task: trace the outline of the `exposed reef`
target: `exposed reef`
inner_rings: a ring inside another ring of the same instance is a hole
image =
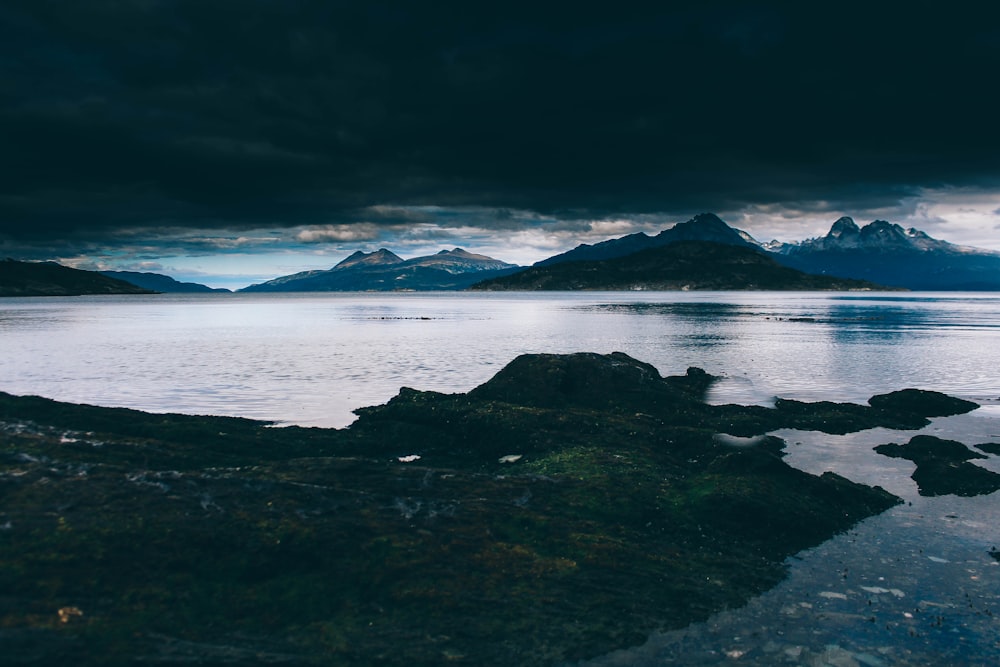
[[[880,445],[873,449],[886,456],[911,460],[918,466],[911,476],[918,486],[918,492],[923,496],[953,495],[974,496],[992,493],[1000,489],[1000,475],[968,462],[973,459],[987,459],[985,455],[973,451],[960,442],[919,434],[903,445],[893,443]],[[976,446],[985,452],[996,448],[987,444]]]
[[[871,405],[781,402],[776,409],[707,405],[702,398],[713,377],[695,368],[683,376],[662,378],[653,366],[618,354],[524,355],[466,395],[404,390],[385,405],[358,410],[359,420],[348,429],[273,428],[254,420],[151,414],[0,394],[0,650],[13,663],[131,664],[136,661],[220,664],[437,665],[553,665],[641,642],[651,630],[682,627],[724,608],[738,606],[782,580],[784,559],[900,502],[893,494],[828,473],[815,477],[783,462],[778,439],[766,436],[756,445],[735,447],[718,434],[759,435],[783,426],[839,433],[880,425],[910,429],[930,416],[968,411],[976,405],[937,394],[900,392],[872,399]]]

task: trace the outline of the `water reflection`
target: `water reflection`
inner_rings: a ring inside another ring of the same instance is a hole
[[[686,319],[715,324],[751,321],[802,323],[821,325],[835,325],[846,330],[855,325],[862,329],[879,331],[921,329],[933,326],[958,326],[958,322],[952,319],[936,317],[934,312],[896,306],[892,307],[878,304],[862,304],[840,305],[835,302],[821,304],[817,303],[780,302],[770,306],[753,306],[708,302],[682,303],[649,303],[603,304],[585,307],[589,312],[627,313],[636,315]],[[975,322],[964,321],[961,326],[976,326]],[[986,323],[981,326],[996,326],[996,323]]]
[[[750,307],[733,304],[709,302],[650,303],[645,302],[637,303],[621,303],[599,304],[576,307],[581,310],[597,313],[601,312],[653,316],[685,318],[718,322],[737,319],[741,317],[754,316],[761,314]]]

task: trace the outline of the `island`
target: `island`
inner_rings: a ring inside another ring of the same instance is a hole
[[[653,630],[683,627],[724,608],[736,607],[783,580],[785,559],[901,502],[885,490],[856,483],[835,474],[811,475],[784,463],[781,440],[765,433],[784,426],[841,433],[877,425],[917,429],[933,416],[967,412],[977,405],[933,392],[910,390],[873,397],[869,404],[779,402],[774,408],[708,405],[703,396],[715,378],[696,368],[671,378],[622,353],[518,356],[486,383],[464,394],[447,394],[404,388],[387,404],[359,409],[357,422],[344,429],[281,427],[249,419],[148,413],[0,394],[0,651],[14,663],[108,665],[143,663],[342,665],[549,665],[578,660],[642,642]]]

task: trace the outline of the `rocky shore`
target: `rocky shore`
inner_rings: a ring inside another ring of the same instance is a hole
[[[897,504],[895,495],[828,473],[815,477],[783,462],[781,440],[765,434],[781,427],[844,433],[876,426],[919,429],[931,417],[967,412],[977,405],[935,393],[907,390],[872,398],[869,405],[780,401],[775,408],[706,405],[702,397],[714,378],[697,369],[665,379],[649,364],[618,354],[522,355],[486,383],[463,395],[402,389],[387,405],[358,409],[359,421],[344,430],[279,427],[244,419],[151,414],[0,394],[0,651],[11,664],[117,665],[135,663],[387,665],[554,665],[641,643],[652,630],[684,627],[719,610],[738,606],[782,580],[786,558]]]

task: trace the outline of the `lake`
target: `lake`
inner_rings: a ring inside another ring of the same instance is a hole
[[[863,402],[871,395],[909,387],[937,390],[979,402],[983,407],[965,416],[937,419],[921,432],[974,444],[1000,441],[1000,294],[688,292],[580,293],[232,294],[0,299],[0,391],[151,411],[246,416],[287,424],[341,427],[352,422],[354,408],[386,402],[403,386],[446,392],[466,391],[488,379],[518,354],[533,352],[621,351],[657,367],[663,375],[681,374],[692,365],[722,377],[710,401],[770,404],[774,397]],[[843,436],[784,430],[790,464],[817,474],[830,469],[858,482],[881,485],[907,502],[790,561],[788,580],[741,609],[726,611],[688,629],[651,636],[647,644],[592,661],[588,665],[735,664],[869,665],[1000,664],[1000,564],[989,552],[1000,545],[1000,495],[921,497],[909,477],[914,464],[874,453],[873,445],[907,441],[916,431],[875,430]],[[1000,456],[978,463],[1000,473]]]

